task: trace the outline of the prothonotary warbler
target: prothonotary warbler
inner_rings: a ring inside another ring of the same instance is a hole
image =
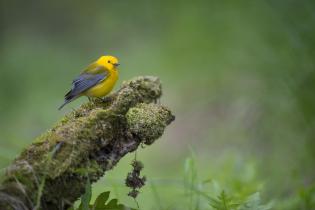
[[[59,110],[65,106],[65,105],[81,96],[94,97],[100,98],[105,96],[110,93],[118,79],[118,70],[117,68],[119,64],[117,58],[113,56],[108,55],[102,56],[97,60],[88,66],[78,77],[73,80],[72,84],[72,88],[65,96],[65,100],[63,104],[59,108]]]

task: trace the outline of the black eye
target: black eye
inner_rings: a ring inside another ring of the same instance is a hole
[[[108,63],[112,63],[109,61],[108,59]]]

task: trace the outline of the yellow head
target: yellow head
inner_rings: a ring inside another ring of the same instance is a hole
[[[101,56],[96,62],[100,65],[101,65],[105,66],[108,70],[112,70],[116,69],[117,66],[119,66],[119,63],[117,58],[113,56],[107,55],[105,56]]]

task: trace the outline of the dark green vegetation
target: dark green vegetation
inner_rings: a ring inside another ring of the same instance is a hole
[[[97,210],[133,210],[133,209],[118,203],[117,199],[113,199],[109,201],[108,200],[110,192],[103,192],[96,198],[94,203],[92,205],[87,203],[89,205],[84,206],[85,202],[82,202],[78,208],[77,210],[86,210],[90,209]],[[91,198],[91,194],[88,195],[90,195],[88,200],[86,202],[89,202]],[[73,208],[69,210],[73,210],[75,208]]]
[[[224,190],[228,196],[245,198],[259,190],[263,205],[273,200],[274,209],[314,209],[315,145],[314,141],[315,121],[315,33],[314,0],[294,0],[238,1],[229,0],[215,1],[205,0],[187,1],[183,0],[139,1],[64,1],[24,1],[10,0],[1,6],[2,21],[0,66],[1,72],[0,95],[0,144],[1,166],[5,167],[32,140],[73,108],[87,100],[82,98],[60,112],[56,111],[70,85],[71,80],[90,62],[103,53],[109,53],[120,57],[120,82],[137,75],[158,75],[163,83],[164,92],[162,103],[170,106],[177,118],[159,142],[138,152],[138,159],[145,163],[143,172],[148,182],[137,199],[142,209],[192,209],[197,203],[205,209],[210,208],[208,199],[199,198],[186,184],[187,164],[186,160],[193,152],[195,167],[195,186],[201,185],[208,196],[217,197]],[[124,205],[136,207],[133,200],[127,196],[129,189],[124,186],[124,180],[131,167],[130,163],[133,155],[125,159],[103,179],[93,186],[93,201],[98,194],[107,190]],[[194,195],[191,202],[190,195]]]

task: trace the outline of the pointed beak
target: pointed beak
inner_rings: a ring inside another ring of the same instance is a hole
[[[119,63],[115,63],[114,66],[117,67],[120,65]]]

